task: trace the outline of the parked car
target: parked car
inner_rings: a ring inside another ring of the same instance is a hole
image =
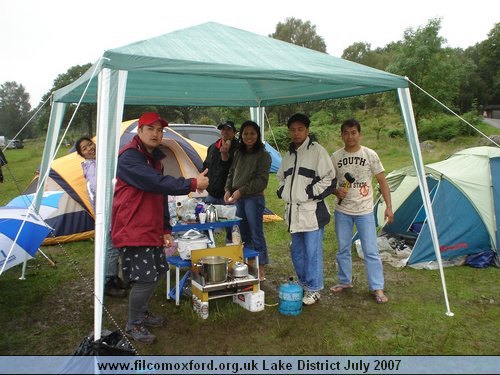
[[[24,146],[21,140],[15,139],[14,139],[6,143],[8,144],[7,148],[10,149],[20,149],[24,148]]]
[[[186,138],[201,144],[207,147],[217,141],[220,137],[220,130],[218,130],[216,126],[210,125],[186,124],[169,124],[169,127]]]
[[[180,124],[169,124],[169,128],[177,132],[186,138],[199,143],[207,147],[208,147],[220,139],[220,130],[218,130],[216,126],[210,125],[181,124]],[[270,168],[270,172],[275,173],[277,172],[281,163],[281,154],[267,142],[265,142],[266,149],[270,154],[272,158],[272,163]]]

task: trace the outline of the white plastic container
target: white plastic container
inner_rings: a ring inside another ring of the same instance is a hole
[[[247,310],[252,312],[256,312],[263,311],[264,309],[265,298],[265,294],[263,290],[254,293],[252,292],[235,295],[233,295],[233,302],[238,304]]]
[[[228,219],[234,219],[236,216],[236,205],[214,205],[217,211],[218,218],[221,219],[221,218]]]

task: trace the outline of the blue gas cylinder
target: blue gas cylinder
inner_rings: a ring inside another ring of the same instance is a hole
[[[290,277],[287,283],[282,284],[279,289],[279,297],[280,301],[279,308],[279,312],[284,315],[293,316],[299,315],[301,313],[302,307],[303,290],[302,287],[293,281],[293,277]]]

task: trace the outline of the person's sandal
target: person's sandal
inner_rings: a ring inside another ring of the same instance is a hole
[[[375,298],[377,303],[380,304],[384,304],[388,302],[388,298],[385,294],[381,293],[383,294],[375,294]]]
[[[266,281],[265,270],[263,265],[260,265],[259,268],[259,278],[260,282]]]
[[[349,289],[353,288],[353,285],[349,284],[338,284],[330,288],[330,291],[333,293],[339,293],[343,291],[345,289]]]

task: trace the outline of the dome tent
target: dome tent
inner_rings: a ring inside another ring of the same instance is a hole
[[[500,239],[500,148],[484,146],[466,149],[456,153],[446,160],[426,165],[427,182],[432,199],[432,204],[440,246],[441,257],[445,259],[492,250],[498,253]],[[425,211],[422,205],[422,199],[414,168],[408,167],[393,171],[387,177],[391,190],[392,205],[395,218],[393,223],[384,226],[382,230],[388,235],[405,239],[414,244],[411,254],[407,262],[408,265],[436,260]],[[383,222],[385,203],[381,201],[374,207],[378,222]]]
[[[88,239],[94,236],[94,212],[87,195],[86,183],[81,165],[83,159],[74,151],[53,160],[45,189],[46,192],[60,191],[64,193],[57,209],[47,215],[41,214],[47,224],[55,230],[44,240],[43,245],[48,245]],[[164,131],[164,136],[160,147],[167,157],[163,161],[165,173],[175,177],[195,177],[202,169],[207,150],[205,146],[189,140],[167,127]],[[137,133],[137,119],[123,122],[120,128],[120,148],[130,141]],[[35,192],[38,184],[39,176],[36,176],[23,194],[31,194]]]
[[[46,215],[40,212],[45,222],[55,230],[43,241],[43,245],[50,245],[83,240],[94,237],[94,229],[95,225],[93,209],[88,198],[86,184],[81,165],[82,159],[73,148],[69,154],[59,157],[53,161],[45,188],[45,192],[63,192],[57,210],[51,212]],[[169,127],[166,127],[160,148],[166,156],[163,161],[164,173],[176,177],[196,177],[203,169],[203,161],[206,157],[207,147],[184,137]],[[137,119],[123,122],[120,128],[120,148],[132,139],[137,133]],[[39,176],[36,176],[22,194],[35,194],[38,183]],[[264,214],[264,222],[283,220],[266,207]],[[191,196],[196,198],[204,195],[192,192]],[[29,203],[33,200],[30,196]]]

